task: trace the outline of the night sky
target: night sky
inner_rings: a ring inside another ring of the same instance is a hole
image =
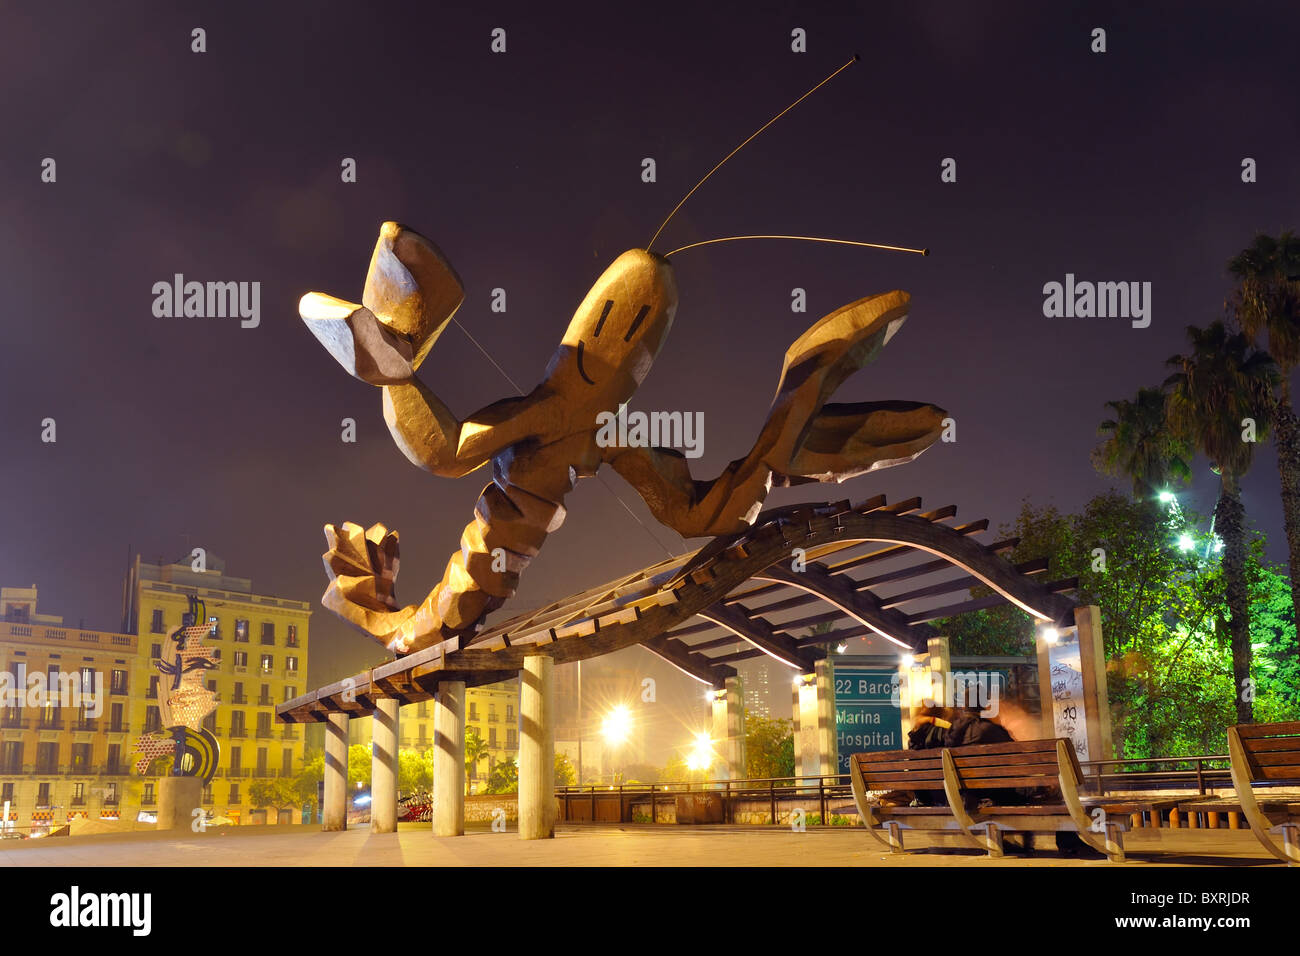
[[[1024,497],[1072,510],[1113,484],[1088,463],[1105,404],[1165,378],[1164,359],[1185,349],[1183,327],[1222,317],[1228,258],[1260,232],[1300,227],[1300,115],[1293,88],[1296,4],[1148,5],[997,3],[992,10],[908,1],[825,15],[765,2],[712,13],[695,6],[604,4],[592,18],[537,4],[459,12],[429,3],[0,4],[0,276],[5,296],[0,378],[1,583],[40,586],[42,610],[116,630],[127,551],[170,562],[202,545],[261,592],[319,602],[325,521],[385,522],[403,536],[399,598],[418,601],[440,575],[489,473],[440,480],[412,468],[389,439],[377,389],[349,377],[302,326],[296,301],[311,289],[358,301],[380,222],[396,218],[436,241],[466,283],[458,319],[516,381],[531,389],[591,281],[623,250],[644,245],[682,194],[742,139],[857,51],[862,59],[755,141],[706,184],[668,226],[658,251],[715,236],[770,232],[833,236],[933,249],[930,257],[804,243],[740,242],[684,252],[675,261],[680,300],[674,330],[632,408],[705,412],[704,457],[691,465],[705,479],[747,451],[765,416],[786,347],[815,319],[859,297],[900,287],[913,294],[912,316],[878,361],[838,391],[836,401],[895,399],[936,402],[957,418],[958,442],[935,445],[914,463],[834,487],[781,490],[767,502],[922,495],[927,507],[956,503],[960,520],[1010,521]],[[687,549],[609,469],[568,497],[569,518],[526,573],[514,608],[538,605]],[[1152,325],[1136,330],[1124,319],[1044,318],[1042,286],[1069,273],[1086,280],[1152,282]],[[460,417],[514,390],[454,325],[422,366],[420,376]],[[261,282],[261,326],[244,330],[237,318],[155,318],[152,285],[178,273],[191,280]],[[321,611],[312,617],[312,686],[384,656]],[[1248,513],[1283,559],[1278,481],[1271,445],[1263,445],[1242,492]],[[1208,514],[1218,482],[1202,459],[1185,502]],[[807,289],[808,313],[791,313],[791,288]],[[1089,52],[1093,27],[1106,28],[1108,53]],[[492,28],[507,29],[507,53],[489,52]],[[790,52],[792,28],[807,30],[808,53]],[[342,158],[357,159],[358,182],[340,182]],[[1258,183],[1241,182],[1242,158],[1258,161]],[[357,444],[340,441],[342,418],[357,420]],[[944,157],[957,159],[957,183],[939,181]],[[207,53],[191,53],[192,28],[207,30]],[[658,182],[641,182],[642,158],[656,158]],[[40,182],[43,158],[57,160],[57,183]],[[507,312],[489,310],[494,287],[507,289]],[[42,443],[40,422],[56,419],[57,443]]]

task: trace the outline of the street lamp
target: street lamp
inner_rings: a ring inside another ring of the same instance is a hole
[[[602,721],[601,733],[610,749],[617,748],[626,742],[631,732],[632,719],[629,709],[623,705],[617,705]],[[614,775],[617,778],[617,772],[613,771]]]

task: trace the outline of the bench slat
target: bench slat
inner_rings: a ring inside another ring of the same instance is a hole
[[[1288,735],[1300,735],[1300,721],[1292,721],[1267,724],[1248,724],[1236,725],[1237,732],[1243,740],[1250,738],[1273,737]]]
[[[1278,737],[1267,737],[1247,738],[1242,740],[1243,746],[1250,754],[1262,752],[1292,752],[1300,750],[1300,736],[1282,736]]]

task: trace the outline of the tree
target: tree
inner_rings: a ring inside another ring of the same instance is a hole
[[[256,808],[270,808],[279,811],[285,809],[296,809],[300,804],[300,797],[297,786],[290,780],[283,777],[264,780],[256,780],[249,786],[249,797],[252,806]]]
[[[1232,258],[1228,264],[1229,272],[1238,280],[1229,302],[1235,317],[1252,343],[1259,344],[1261,339],[1281,372],[1274,398],[1274,440],[1277,453],[1285,529],[1288,545],[1291,599],[1294,615],[1300,619],[1300,423],[1295,412],[1290,389],[1290,374],[1300,363],[1300,238],[1285,230],[1276,239],[1260,233],[1251,245]]]
[[[1239,481],[1252,464],[1256,438],[1265,438],[1273,418],[1272,390],[1277,378],[1276,367],[1266,352],[1252,351],[1245,333],[1230,334],[1222,322],[1215,322],[1204,330],[1189,326],[1187,332],[1192,348],[1190,354],[1173,356],[1166,363],[1175,370],[1166,381],[1168,422],[1175,435],[1208,457],[1220,478],[1220,492],[1215,511],[1215,526],[1224,542],[1223,565],[1233,660],[1233,673],[1237,694],[1237,718],[1240,723],[1252,722],[1252,700],[1243,692],[1250,677],[1251,652],[1248,591],[1245,575],[1246,554],[1245,515],[1240,495]]]
[[[496,763],[491,770],[485,792],[497,794],[506,793],[513,793],[518,791],[518,769],[515,762],[511,757]]]
[[[769,718],[750,713],[746,708],[743,719],[745,731],[746,776],[750,778],[775,778],[790,777],[794,775],[794,760],[793,737],[790,720]]]
[[[349,789],[369,789],[371,785],[372,757],[371,747],[358,744],[348,747],[348,781]],[[361,786],[357,787],[358,782]]]
[[[432,770],[430,762],[426,760],[425,753],[414,749],[399,749],[398,789],[402,794],[410,794],[430,791],[432,787]]]
[[[490,756],[489,748],[487,744],[475,730],[471,729],[466,732],[465,741],[465,760],[467,780],[477,779],[477,766],[483,758]]]
[[[1094,465],[1103,473],[1126,475],[1132,479],[1135,496],[1148,498],[1165,489],[1172,479],[1188,480],[1191,474],[1189,463],[1190,454],[1186,444],[1172,433],[1167,422],[1165,393],[1158,388],[1141,388],[1134,399],[1107,402],[1105,406],[1113,410],[1115,417],[1101,422],[1099,433],[1107,437],[1093,452]]]
[[[554,785],[558,787],[567,787],[576,785],[576,771],[567,754],[557,751],[554,756]]]

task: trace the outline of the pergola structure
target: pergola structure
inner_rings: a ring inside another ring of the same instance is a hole
[[[765,654],[807,677],[809,704],[802,721],[832,735],[834,698],[826,645],[873,634],[909,652],[924,652],[937,633],[933,620],[1011,602],[1038,620],[1066,629],[1074,626],[1076,579],[1045,581],[1046,558],[1014,565],[1004,556],[1019,543],[1013,538],[982,545],[976,537],[988,529],[988,519],[954,525],[955,505],[922,512],[919,497],[888,504],[883,494],[852,506],[848,501],[770,509],[744,532],[715,538],[696,552],[676,557],[461,638],[453,638],[280,704],[276,716],[285,723],[328,722],[325,827],[342,828],[348,718],[375,714],[375,771],[371,825],[386,829],[390,801],[395,828],[396,708],[415,701],[435,701],[435,832],[463,832],[463,688],[521,676],[520,834],[547,836],[554,818],[550,779],[554,745],[550,677],[553,665],[596,657],[638,644],[714,690],[714,736],[727,747],[726,761],[734,772],[742,702],[734,663]],[[989,595],[972,598],[967,591],[983,584]]]

